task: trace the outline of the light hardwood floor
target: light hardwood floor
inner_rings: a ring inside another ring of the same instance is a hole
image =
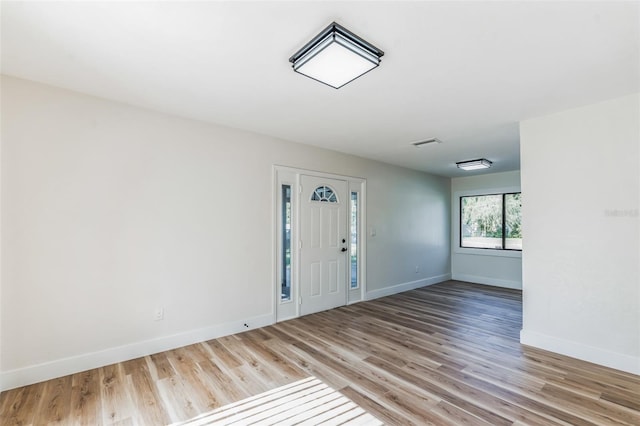
[[[521,327],[521,292],[452,281],[316,314],[262,328],[1,393],[0,398],[0,425],[48,424],[52,423],[102,425],[225,424],[235,415],[236,424],[292,424],[305,418],[312,423],[339,423],[351,419],[354,424],[376,424],[372,416],[386,424],[517,425],[640,425],[640,377],[521,345],[518,338]]]

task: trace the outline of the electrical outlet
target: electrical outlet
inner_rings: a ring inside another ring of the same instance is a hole
[[[154,313],[154,319],[155,321],[159,321],[164,319],[164,308],[160,307],[158,309],[157,307]]]

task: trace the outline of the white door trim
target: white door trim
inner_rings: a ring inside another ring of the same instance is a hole
[[[357,177],[279,165],[273,165],[273,226],[272,230],[273,242],[272,246],[273,276],[272,280],[273,290],[273,310],[274,322],[282,321],[300,316],[299,299],[299,282],[300,274],[299,253],[297,247],[300,229],[299,219],[300,211],[299,188],[300,175],[305,175],[323,178],[342,180],[347,181],[349,198],[352,191],[358,192],[359,202],[359,219],[358,234],[360,238],[358,243],[359,287],[353,290],[349,287],[347,291],[347,304],[365,300],[366,288],[366,195],[366,179]],[[291,237],[292,245],[291,271],[292,299],[287,302],[281,302],[281,284],[282,280],[281,251],[282,220],[281,211],[281,185],[291,185],[292,200]]]

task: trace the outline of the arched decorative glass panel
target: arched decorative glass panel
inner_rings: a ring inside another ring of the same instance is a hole
[[[311,197],[311,201],[318,201],[323,202],[338,203],[337,197],[333,189],[327,186],[320,186],[316,188]]]

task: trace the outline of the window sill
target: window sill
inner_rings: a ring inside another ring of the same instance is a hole
[[[458,247],[454,249],[454,254],[473,255],[499,257],[518,258],[522,258],[522,251],[508,250],[487,249],[483,249],[465,248]]]

